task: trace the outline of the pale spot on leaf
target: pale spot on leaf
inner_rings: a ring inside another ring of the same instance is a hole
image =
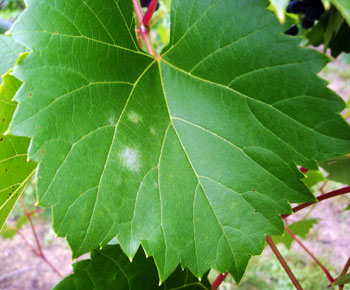
[[[139,154],[138,150],[130,148],[131,147],[126,147],[120,154],[120,158],[124,166],[130,171],[135,172],[139,172],[139,166],[140,162],[139,158]]]
[[[108,121],[111,125],[115,125],[116,124],[115,115],[113,114],[108,120]]]
[[[153,134],[155,134],[155,130],[152,126],[150,129],[151,134],[155,135]]]
[[[136,112],[132,111],[128,113],[128,118],[131,122],[135,123],[139,123],[142,119],[141,118]]]

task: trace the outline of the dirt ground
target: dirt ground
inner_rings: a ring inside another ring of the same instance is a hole
[[[50,289],[62,279],[40,258],[36,256],[20,236],[16,235],[13,240],[4,240],[0,238],[0,289],[13,290],[46,290]],[[43,243],[43,249],[48,259],[56,266],[63,276],[71,274],[71,253],[65,241],[61,238],[54,238],[48,243]],[[35,225],[40,241],[46,241],[49,230],[49,225]],[[23,233],[30,242],[34,245],[34,241],[30,227],[28,225],[23,228]]]
[[[344,209],[350,202],[350,198],[347,196],[342,196],[327,200],[321,202],[314,207],[308,216],[308,218],[318,218],[318,223],[313,227],[304,243],[308,248],[313,253],[324,263],[331,266],[329,270],[337,276],[341,271],[350,255],[350,211],[344,211]],[[308,209],[304,209],[304,210],[292,217],[290,222],[302,219],[308,212]],[[293,249],[300,251],[301,249],[297,243],[293,243]]]

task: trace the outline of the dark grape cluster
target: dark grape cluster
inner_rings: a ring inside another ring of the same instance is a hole
[[[149,6],[151,2],[151,0],[141,0],[141,7],[149,7]],[[159,0],[158,2],[155,10],[158,10],[159,6]]]
[[[305,29],[309,29],[314,26],[315,21],[320,19],[321,16],[325,11],[324,7],[321,0],[302,0],[304,1],[296,0],[290,0],[287,8],[287,12],[290,13],[298,14],[302,15],[301,22],[301,26]],[[288,29],[285,33],[289,35],[298,35],[298,28],[295,24]]]

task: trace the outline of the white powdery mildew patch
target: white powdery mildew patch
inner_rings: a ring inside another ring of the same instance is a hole
[[[140,123],[138,122],[142,121],[142,119],[136,112],[132,111],[127,114],[129,115],[127,115],[129,120],[134,123]]]
[[[116,124],[115,115],[113,114],[108,120],[109,124],[114,125]]]
[[[120,154],[120,158],[123,164],[129,171],[134,172],[139,172],[140,161],[139,154],[138,150],[128,147],[126,147]]]

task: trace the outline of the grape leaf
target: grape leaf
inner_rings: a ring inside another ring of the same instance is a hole
[[[27,153],[29,142],[28,138],[3,135],[7,129],[17,104],[12,99],[20,86],[21,82],[8,73],[4,73],[14,66],[17,59],[24,48],[8,36],[0,36],[0,50],[2,54],[0,61],[0,74],[3,74],[2,81],[0,88],[0,177],[0,231],[6,220],[23,191],[35,168],[35,164],[33,161],[27,162]]]
[[[0,232],[0,236],[4,239],[13,239],[13,238],[16,234],[17,233],[16,230],[9,225],[5,223],[2,228]]]
[[[344,22],[344,19],[338,11],[334,8],[332,8],[329,13],[328,23],[327,24],[326,29],[324,33],[324,44],[327,49],[329,45],[332,40],[332,39],[339,31],[343,22]]]
[[[340,277],[334,282],[331,284],[334,286],[338,285],[349,284],[350,282],[350,273],[348,273]]]
[[[28,222],[28,218],[26,214],[24,214],[18,218],[15,225],[15,228],[6,223],[4,225],[1,231],[0,232],[0,236],[1,236],[5,239],[13,239],[17,232],[16,229],[20,230],[23,226],[25,224]]]
[[[161,281],[165,280],[180,264],[201,277],[211,266],[222,272],[229,271],[239,282],[251,256],[260,254],[264,247],[266,235],[277,235],[283,233],[283,223],[280,215],[292,212],[288,202],[303,202],[316,200],[300,179],[304,177],[297,168],[297,164],[309,169],[317,169],[316,160],[326,160],[350,152],[350,127],[339,114],[346,105],[316,74],[327,63],[327,58],[318,52],[298,47],[298,40],[283,34],[284,29],[271,12],[266,9],[268,2],[261,0],[172,1],[170,42],[159,57],[154,58],[141,51],[135,38],[132,2],[127,0],[106,0],[102,6],[98,1],[31,0],[11,31],[12,36],[33,51],[16,69],[14,74],[25,83],[16,97],[19,104],[9,131],[17,135],[33,137],[29,152],[30,157],[40,163],[37,174],[39,205],[53,207],[55,233],[66,237],[75,257],[104,245],[116,235],[124,252],[130,257],[134,256],[141,243],[148,256],[154,256]]]
[[[350,1],[346,0],[329,0],[331,4],[333,4],[342,15],[350,27]]]
[[[307,187],[308,187],[311,192],[314,192],[313,186],[319,183],[320,182],[325,180],[324,176],[323,175],[320,171],[316,170],[308,170],[306,174],[305,173],[305,178],[302,180]]]
[[[350,185],[350,156],[346,155],[348,156],[344,156],[331,160],[319,162],[319,164],[323,169],[329,173],[330,174],[326,177],[330,180],[345,184]]]
[[[0,229],[2,228],[6,220],[24,189],[34,172],[36,166],[34,161],[27,161],[27,153],[29,142],[28,138],[4,135],[4,132],[10,122],[13,113],[16,107],[16,103],[11,100],[21,83],[14,77],[6,73],[3,78],[3,82],[0,88],[0,173]]]
[[[20,54],[24,52],[25,50],[23,46],[19,44],[12,38],[8,36],[4,35],[0,35],[0,49],[1,53],[0,62],[0,75],[4,74],[12,68],[13,68]]]
[[[315,46],[319,45],[324,44],[324,49],[330,48],[331,52],[331,55],[335,58],[343,52],[350,52],[350,28],[338,11],[333,7],[327,13],[323,14],[321,18],[313,28],[306,33],[309,45],[311,44]]]
[[[305,239],[307,234],[308,234],[314,225],[318,223],[318,219],[303,219],[305,220],[298,221],[293,223],[289,225],[288,226],[292,233],[293,233],[297,236],[302,237],[300,238]],[[283,235],[279,236],[274,236],[272,237],[274,242],[277,243],[282,243],[287,247],[285,248],[290,249],[292,242],[294,241],[292,237],[285,231],[284,231]]]
[[[141,249],[139,250],[131,263],[122,251],[119,245],[109,245],[100,250],[94,250],[91,254],[91,259],[78,262],[72,265],[74,273],[64,279],[57,285],[52,290],[68,290],[72,289],[81,290],[87,290],[91,289],[102,290],[108,289],[129,290],[170,289],[186,289],[190,290],[199,289],[210,289],[210,284],[207,279],[207,275],[200,281],[192,274],[187,270],[182,271],[179,266],[161,287],[159,284],[157,270],[151,258],[146,259],[145,255]]]

